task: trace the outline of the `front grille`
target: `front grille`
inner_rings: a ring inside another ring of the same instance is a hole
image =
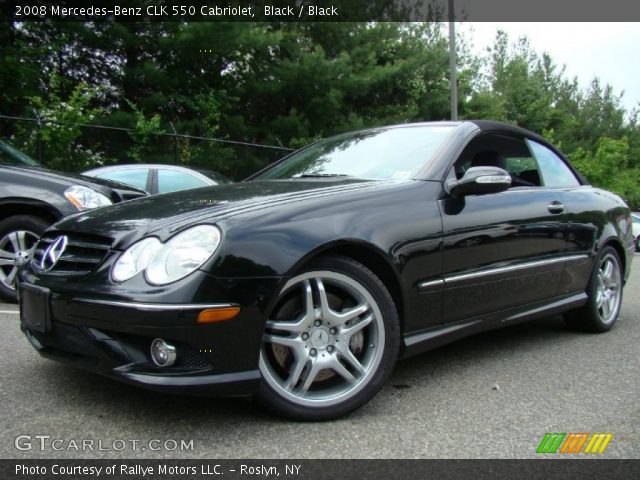
[[[54,320],[50,331],[45,333],[29,330],[29,335],[34,337],[43,346],[58,352],[101,361],[114,361],[120,364],[135,365],[136,369],[144,372],[180,374],[192,372],[199,372],[213,369],[213,365],[204,353],[188,345],[177,343],[177,362],[169,367],[159,368],[154,365],[149,355],[150,338],[134,335],[106,331],[79,325],[65,323]]]
[[[62,323],[58,322],[54,322],[52,331],[45,336],[35,333],[36,336],[43,345],[60,350],[65,352],[90,358],[98,358],[100,355],[100,349],[98,348],[94,339],[87,331],[85,327]]]
[[[31,260],[33,268],[40,273],[68,276],[82,276],[91,272],[101,264],[110,248],[112,241],[107,238],[90,235],[60,232],[47,232],[38,243]],[[61,236],[67,236],[66,247],[57,261],[53,262],[49,257],[43,264],[43,259],[48,248]]]
[[[210,369],[212,365],[204,354],[196,350],[186,347],[178,348],[178,361],[175,367],[191,370],[201,370]]]

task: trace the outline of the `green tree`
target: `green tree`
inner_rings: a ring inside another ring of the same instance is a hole
[[[79,169],[89,161],[116,162],[136,161],[177,162],[219,170],[239,180],[284,154],[280,151],[194,139],[176,139],[158,134],[173,131],[201,136],[297,148],[317,138],[354,129],[392,123],[445,119],[449,117],[448,41],[442,23],[326,22],[311,23],[101,22],[28,22],[21,24],[10,23],[0,34],[0,75],[6,87],[0,91],[1,113],[32,115],[31,107],[58,112],[54,116],[70,130],[63,136],[72,147],[92,150],[90,154],[63,154],[60,146],[47,148],[69,161],[60,168]],[[501,31],[485,56],[475,57],[464,34],[458,37],[459,112],[463,118],[489,118],[513,123],[550,136],[571,158],[598,159],[599,139],[628,140],[626,170],[640,169],[640,135],[637,112],[626,112],[613,89],[595,79],[587,89],[581,89],[576,78],[568,78],[563,67],[556,65],[550,55],[536,53],[525,38],[513,42]],[[382,0],[346,3],[347,10],[382,12],[391,19],[398,18],[398,10]],[[88,111],[94,115],[93,122],[133,130],[132,134],[118,130],[97,130],[77,127]],[[74,100],[78,119],[65,114],[61,104],[73,99],[77,88],[92,93]],[[1,122],[2,134],[7,137],[17,132],[13,123]],[[135,0],[123,0],[123,6],[133,5]],[[594,172],[592,182],[603,184]],[[26,126],[18,132],[27,137]]]
[[[607,137],[601,137],[598,141],[598,145],[594,155],[582,149],[578,149],[570,155],[572,161],[575,167],[595,186],[615,192],[625,199],[633,209],[640,209],[640,169],[630,166],[629,143],[626,137],[617,140]]]
[[[160,115],[156,113],[149,117],[145,116],[143,112],[134,105],[133,103],[129,102],[135,117],[135,125],[133,130],[129,132],[130,137],[133,139],[134,143],[128,154],[131,159],[135,162],[144,162],[146,157],[153,142],[155,142],[160,134],[165,133],[161,126],[161,119]]]
[[[101,153],[81,145],[78,141],[82,134],[81,125],[93,121],[100,112],[99,108],[91,107],[92,99],[99,95],[99,89],[83,83],[78,84],[65,99],[59,92],[61,88],[58,77],[54,75],[51,79],[50,91],[47,97],[35,96],[29,98],[29,105],[38,114],[40,121],[40,127],[36,129],[21,129],[18,138],[22,137],[22,143],[27,151],[34,151],[38,141],[42,142],[45,164],[54,170],[73,171],[84,169],[102,163],[103,157]]]

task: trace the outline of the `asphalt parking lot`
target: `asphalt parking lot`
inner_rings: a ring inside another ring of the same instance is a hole
[[[398,364],[390,382],[371,403],[343,420],[325,423],[303,424],[272,417],[250,401],[166,396],[131,387],[40,358],[19,331],[16,306],[0,303],[1,346],[0,351],[0,456],[4,458],[112,458],[327,458],[532,458],[544,432],[610,432],[614,435],[603,457],[640,459],[640,255],[636,255],[634,269],[626,289],[620,320],[610,333],[598,335],[569,332],[559,316],[476,336]],[[31,450],[18,450],[14,443],[18,435],[31,435]],[[72,446],[86,439],[94,440],[94,451],[78,451]],[[187,451],[170,450],[182,440],[194,447]],[[34,435],[49,435],[44,452]],[[156,449],[165,444],[170,451],[146,448],[151,439]],[[50,448],[52,439],[61,439],[55,451]]]

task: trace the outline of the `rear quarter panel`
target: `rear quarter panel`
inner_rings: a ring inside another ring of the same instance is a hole
[[[631,225],[629,221],[630,211],[622,199],[613,193],[589,186],[585,186],[576,189],[572,189],[565,192],[565,205],[568,210],[568,219],[567,248],[569,252],[589,254],[589,261],[574,265],[566,269],[559,293],[566,293],[584,290],[588,282],[594,259],[598,252],[604,245],[609,244],[616,246],[624,264],[625,281],[628,277],[633,254],[633,237]]]

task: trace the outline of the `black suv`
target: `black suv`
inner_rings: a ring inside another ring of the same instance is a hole
[[[62,218],[80,211],[103,206],[146,195],[145,192],[119,183],[78,175],[56,172],[45,168],[24,153],[0,141],[0,298],[14,302],[16,298],[14,283],[18,268],[27,261],[34,249],[40,235],[52,224]]]

